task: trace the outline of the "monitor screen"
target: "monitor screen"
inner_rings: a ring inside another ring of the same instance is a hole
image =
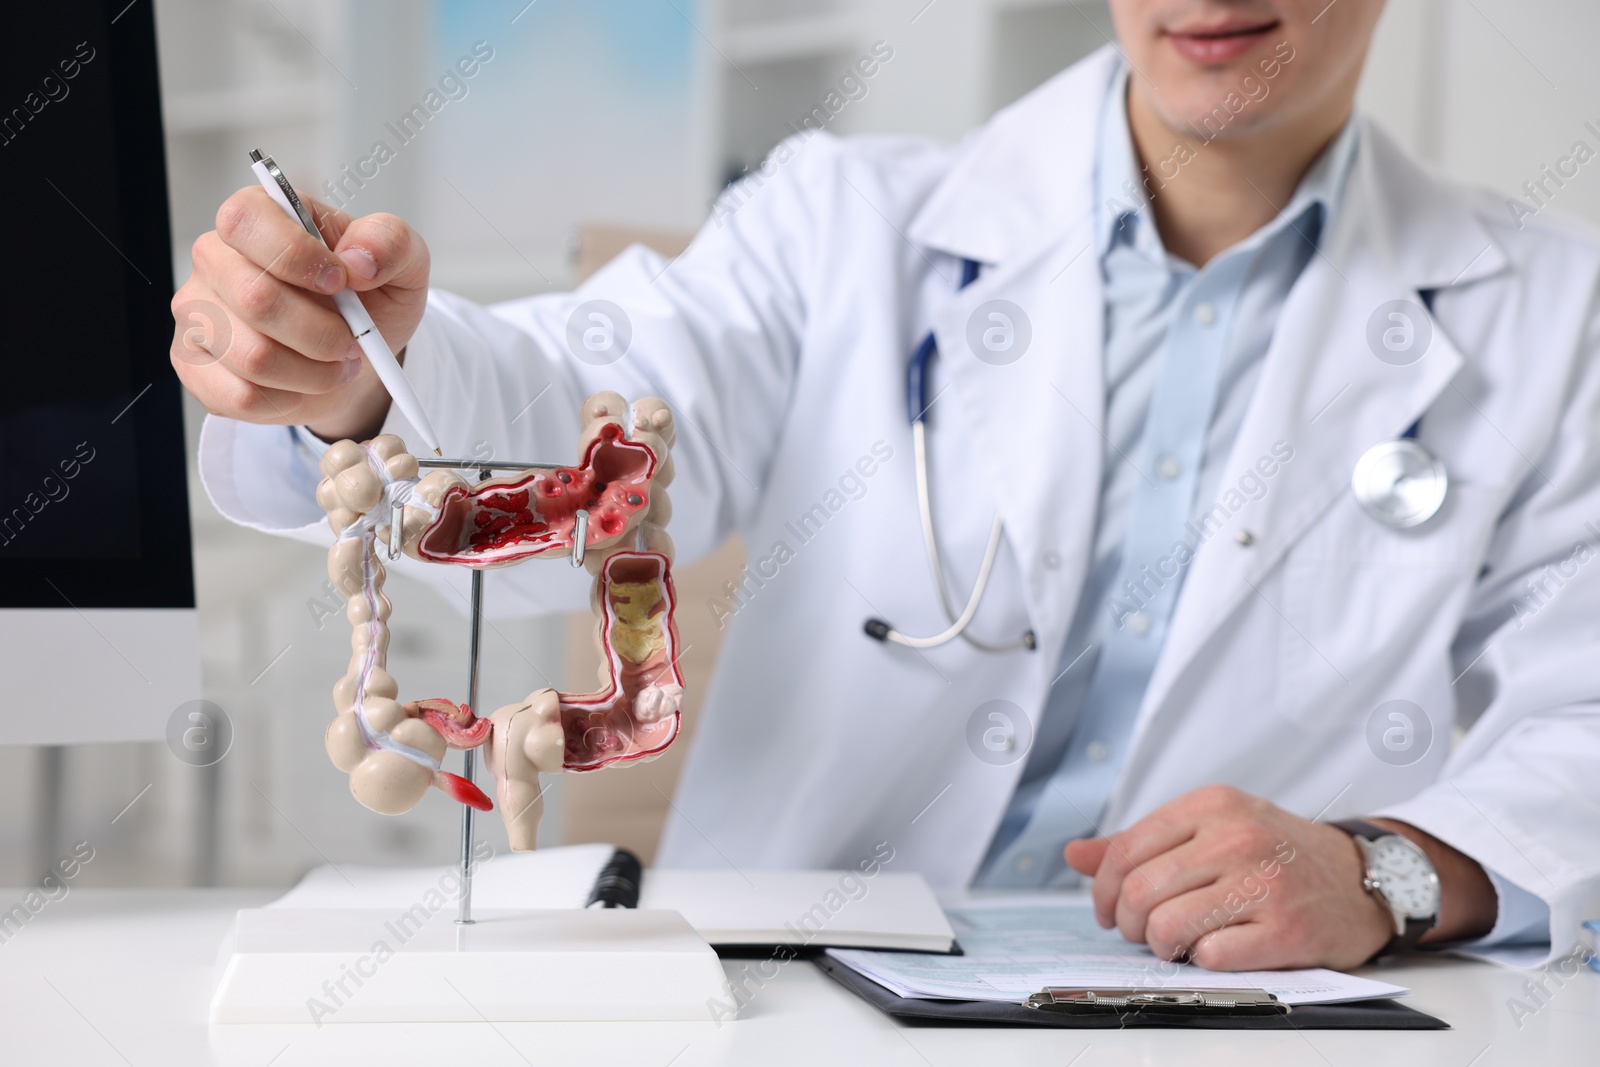
[[[170,363],[172,266],[152,4],[114,2],[15,5],[0,36],[0,320],[0,563],[0,608],[192,607],[194,602],[180,394]]]

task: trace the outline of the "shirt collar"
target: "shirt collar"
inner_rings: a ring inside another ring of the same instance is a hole
[[[1163,263],[1168,258],[1148,209],[1149,202],[1128,125],[1126,107],[1128,67],[1119,64],[1106,99],[1099,127],[1095,178],[1096,196],[1095,234],[1097,251],[1103,259],[1116,242],[1125,243],[1152,259]],[[1278,216],[1235,247],[1241,249],[1258,246],[1291,225],[1315,241],[1326,232],[1341,202],[1355,158],[1359,138],[1358,125],[1352,117],[1304,175],[1289,203],[1280,210]],[[1308,228],[1303,221],[1313,209],[1318,212],[1315,228]],[[1149,176],[1152,182],[1160,181],[1159,170]]]

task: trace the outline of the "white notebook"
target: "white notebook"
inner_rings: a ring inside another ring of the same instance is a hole
[[[649,869],[644,873],[640,908],[677,910],[711,945],[774,945],[949,952],[955,935],[934,894],[919,874],[902,872],[726,870]],[[614,848],[594,843],[495,856],[478,865],[473,876],[473,908],[485,910],[582,907]],[[420,903],[432,913],[447,907],[453,915],[459,894],[458,872],[454,866],[396,868],[342,864],[317,867],[269,907],[315,909],[340,908],[394,909],[398,914]]]

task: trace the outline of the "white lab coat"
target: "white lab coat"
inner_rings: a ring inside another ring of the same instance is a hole
[[[664,397],[679,415],[672,535],[690,560],[739,530],[753,562],[665,834],[661,862],[680,866],[847,867],[889,841],[895,869],[918,870],[943,887],[972,878],[1023,766],[979,760],[968,737],[975,708],[1002,699],[1036,720],[1054,678],[1091,549],[1101,470],[1103,292],[1091,238],[1094,133],[1115,58],[1103,51],[1057,77],[953,148],[914,138],[836,139],[825,134],[781,148],[761,176],[732,191],[688,252],[673,264],[635,247],[573,294],[542,296],[487,309],[435,292],[405,364],[449,452],[561,461],[573,447],[581,397],[600,389]],[[1202,546],[1190,570],[1103,827],[1113,831],[1196,786],[1224,781],[1310,818],[1383,814],[1421,826],[1551,904],[1556,951],[1572,945],[1580,920],[1600,917],[1600,569],[1600,439],[1596,240],[1540,218],[1519,229],[1499,199],[1462,190],[1418,168],[1377,128],[1366,122],[1343,208],[1287,300],[1222,485],[1250,489],[1257,460],[1289,446],[1294,456]],[[907,355],[931,325],[940,339],[929,434],[937,520],[954,597],[966,597],[996,508],[1006,519],[1005,543],[973,632],[1002,641],[1032,627],[1042,650],[984,654],[959,641],[921,654],[864,637],[862,620],[879,615],[916,634],[944,628],[920,539],[905,391]],[[218,506],[236,520],[325,542],[313,504],[284,502],[285,432],[212,418],[202,439],[202,472]],[[1362,451],[1401,433],[1426,411],[1423,438],[1453,478],[1444,512],[1422,529],[1400,533],[1367,517],[1349,490]],[[1375,359],[1366,335],[1376,308],[1436,289],[1427,355],[1405,367]],[[628,355],[603,368],[575,359],[566,340],[569,315],[593,298],[620,304],[633,326]],[[502,602],[520,609],[582,609],[587,586],[570,568],[534,564],[491,576]],[[977,360],[965,337],[973,309],[998,298],[1023,308],[1033,334],[1024,357],[1003,367]],[[1406,767],[1376,758],[1367,733],[1374,708],[1398,698],[1423,708],[1434,737],[1425,757]],[[957,293],[961,256],[987,264],[977,284]],[[418,441],[397,413],[387,428]]]

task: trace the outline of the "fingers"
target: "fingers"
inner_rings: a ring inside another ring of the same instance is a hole
[[[290,285],[325,294],[337,292],[346,286],[346,268],[339,258],[319,240],[306,232],[299,222],[290,218],[258,185],[238,190],[223,203],[216,217],[216,232],[222,242],[260,269]]]
[[[308,358],[265,335],[255,333],[242,337],[237,337],[221,363],[246,383],[265,389],[299,395],[328,393],[353,380],[362,373],[362,364],[358,359],[329,363]]]
[[[359,359],[361,351],[347,324],[329,302],[273,275],[227,244],[219,235],[208,234],[196,241],[194,251],[196,274],[202,276],[220,301],[229,308],[232,318],[250,329],[235,329],[230,350],[249,344],[261,345],[252,337],[257,333],[313,360],[329,363]],[[339,375],[324,371],[321,377],[332,381]],[[259,381],[263,384],[283,386],[280,382]]]
[[[1130,863],[1130,852],[1117,850],[1115,839],[1099,838],[1069,843],[1066,859],[1081,873],[1090,874],[1097,872],[1094,886],[1098,910],[1100,893],[1115,883],[1115,894],[1110,903],[1112,921],[1127,941],[1150,944],[1153,952],[1170,959],[1192,942],[1195,932],[1173,942],[1170,932],[1159,936],[1152,926],[1151,916],[1171,902],[1216,884],[1227,866],[1227,857],[1192,839],[1148,858]],[[1129,846],[1142,851],[1146,845],[1134,839]],[[1101,920],[1102,927],[1112,925]]]
[[[294,425],[305,421],[304,416],[307,406],[307,395],[281,389],[266,387],[249,382],[220,365],[204,368],[180,369],[180,374],[186,386],[208,413],[260,424]]]
[[[1107,851],[1108,839],[1103,837],[1097,837],[1070,841],[1065,848],[1064,857],[1069,866],[1081,875],[1093,877],[1100,866]]]
[[[1115,924],[1117,903],[1128,875],[1140,864],[1184,843],[1192,838],[1195,830],[1192,820],[1184,817],[1180,809],[1173,809],[1181,800],[1163,807],[1127,829],[1110,836],[1107,840],[1106,852],[1096,872],[1092,892],[1097,920],[1102,927],[1109,928]]]
[[[173,365],[186,388],[213,414],[259,423],[304,423],[326,436],[366,436],[375,431],[389,407],[390,398],[329,297],[349,287],[362,290],[361,301],[392,349],[402,352],[426,309],[427,247],[411,229],[392,215],[358,220],[303,197],[324,239],[343,243],[344,259],[283,212],[261,187],[250,187],[233,195],[217,213],[217,230],[203,235],[193,246],[194,272],[179,290],[172,304],[176,329],[170,352]]]
[[[363,363],[355,359],[329,363],[309,358],[265,335],[256,334],[250,337],[238,339],[222,362],[237,375],[256,386],[297,394],[319,395],[330,392],[352,381],[363,372]]]
[[[310,212],[326,245],[335,249],[344,232],[353,220],[352,216],[342,210],[309,196],[297,190],[301,202]]]
[[[1310,965],[1298,961],[1289,954],[1289,940],[1264,922],[1237,922],[1201,936],[1189,951],[1189,961],[1207,969],[1217,971],[1275,970]]]
[[[419,234],[402,220],[391,214],[379,213],[352,220],[342,231],[335,246],[335,251],[348,276],[348,283],[352,289],[364,292],[387,286],[410,291],[424,291],[427,285],[430,263],[429,250]]]
[[[1209,855],[1252,855],[1265,843],[1265,851],[1270,854],[1272,846],[1266,820],[1275,809],[1265,801],[1230,786],[1217,784],[1196,789],[1160,807],[1134,825],[1109,837],[1107,854],[1096,873],[1093,891],[1098,922],[1108,929],[1115,921],[1115,905],[1129,872],[1140,865],[1187,842],[1203,831],[1213,843]]]
[[[1115,904],[1114,918],[1121,935],[1130,942],[1145,943],[1149,938],[1148,919],[1155,909],[1169,901],[1199,889],[1216,884],[1225,872],[1227,861],[1202,845],[1190,842],[1145,861],[1125,878]]]
[[[1147,943],[1154,954],[1163,959],[1182,959],[1198,963],[1197,955],[1201,945],[1209,936],[1237,922],[1245,925],[1245,921],[1217,903],[1215,891],[1202,888],[1173,896],[1152,910],[1146,927]]]
[[[1162,959],[1181,959],[1218,972],[1312,966],[1318,962],[1305,951],[1306,940],[1280,922],[1271,922],[1243,916],[1218,903],[1215,892],[1204,889],[1175,897],[1160,906],[1150,915],[1148,944],[1152,952]]]
[[[296,421],[306,397],[329,393],[354,380],[362,371],[359,349],[341,317],[322,299],[286,282],[259,267],[224,241],[219,233],[203,235],[194,245],[196,275],[174,298],[175,314],[180,306],[227,307],[227,324],[214,324],[209,337],[180,321],[171,354],[187,385],[210,411],[255,421],[283,423]]]

